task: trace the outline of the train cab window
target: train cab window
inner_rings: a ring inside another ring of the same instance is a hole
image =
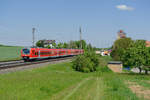
[[[35,52],[35,55],[38,55],[38,52]]]
[[[30,50],[28,49],[24,49],[22,50],[24,54],[29,54],[30,52]]]

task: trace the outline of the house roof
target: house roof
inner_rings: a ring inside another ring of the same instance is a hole
[[[150,47],[150,41],[146,41],[146,47]]]

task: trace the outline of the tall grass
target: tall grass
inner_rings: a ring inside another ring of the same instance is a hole
[[[117,77],[119,76],[113,73],[103,73],[103,79],[106,89],[105,87],[105,91],[104,100],[139,100],[133,92],[132,94],[132,92],[124,82],[122,79],[124,77]]]

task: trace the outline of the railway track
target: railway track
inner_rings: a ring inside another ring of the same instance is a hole
[[[63,60],[70,59],[73,57],[62,57],[60,58],[52,58],[48,59],[40,60],[35,61],[25,62],[22,60],[14,61],[4,62],[0,62],[0,70],[5,69],[16,67],[19,67],[27,65],[36,64],[48,62],[58,61]]]

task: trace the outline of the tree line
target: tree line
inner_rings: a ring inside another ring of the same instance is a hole
[[[85,42],[87,41],[83,40],[79,41],[81,40],[77,41],[72,41],[66,42],[52,43],[52,47],[50,45],[46,45],[45,47],[44,41],[37,41],[36,44],[37,47],[47,48],[54,48],[61,49],[59,48],[72,49],[78,49],[91,50],[95,50],[99,49],[93,46],[89,43],[89,44]]]

